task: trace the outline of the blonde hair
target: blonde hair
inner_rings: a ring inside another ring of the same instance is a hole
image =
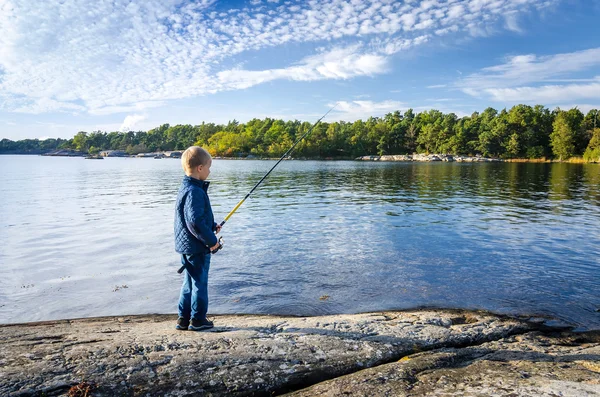
[[[211,159],[211,155],[204,149],[198,146],[191,146],[183,152],[181,159],[183,169],[185,173],[189,176],[193,171],[197,167],[201,165],[207,165],[210,159]]]

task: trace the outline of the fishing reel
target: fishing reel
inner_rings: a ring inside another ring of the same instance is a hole
[[[211,254],[215,254],[220,250],[222,249],[224,244],[223,239],[222,237],[219,237],[218,242],[218,247],[213,250],[210,251]],[[185,263],[181,262],[184,264],[178,269],[177,273],[181,274],[185,269],[186,268],[186,264],[190,264],[189,263],[185,257],[186,256],[183,256]]]
[[[213,250],[211,250],[211,254],[215,254],[223,248],[224,242],[222,237],[219,237],[218,240],[218,247]]]

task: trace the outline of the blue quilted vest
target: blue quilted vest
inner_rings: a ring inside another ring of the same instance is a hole
[[[177,196],[175,211],[174,233],[175,239],[175,249],[178,253],[185,254],[210,253],[209,247],[214,246],[217,242],[217,238],[214,232],[216,227],[212,210],[207,192],[210,182],[198,180],[189,176],[185,176],[183,180]]]

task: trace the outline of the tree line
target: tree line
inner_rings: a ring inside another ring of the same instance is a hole
[[[418,113],[412,110],[391,112],[382,117],[369,117],[366,121],[319,123],[309,137],[300,143],[295,150],[295,158],[354,158],[359,156],[378,154],[443,153],[459,155],[478,155],[501,158],[552,158],[563,160],[582,155],[587,161],[600,161],[600,122],[597,108],[584,115],[579,109],[562,110],[558,108],[552,111],[542,105],[530,106],[521,104],[501,111],[491,108],[460,118],[454,113],[445,114],[435,109]],[[251,120],[244,124],[234,120],[226,124],[204,123],[197,125],[174,125],[164,124],[148,131],[110,132],[95,131],[90,133],[81,130],[72,139],[28,139],[17,141],[2,139],[0,143],[0,153],[25,152],[37,153],[61,149],[69,149],[93,153],[103,150],[122,150],[130,154],[159,151],[182,150],[192,145],[204,146],[213,156],[232,157],[279,157],[291,146],[293,142],[311,127],[312,123],[265,118]]]

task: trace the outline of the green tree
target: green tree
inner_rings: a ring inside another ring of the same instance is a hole
[[[385,128],[381,127],[378,127],[380,135],[377,147],[381,154],[397,154],[404,151],[404,143],[406,130],[406,126],[403,122],[404,117],[400,111],[397,111],[386,114],[381,122],[385,123]]]
[[[570,121],[569,115],[563,111],[559,111],[553,124],[553,131],[550,136],[551,143],[553,154],[561,160],[570,158],[575,153],[575,134],[569,121]]]
[[[416,113],[411,109],[387,113],[384,117],[370,117],[364,121],[320,123],[309,137],[301,142],[294,153],[295,157],[344,158],[375,154],[397,154],[423,152],[462,154],[481,154],[498,157],[524,157],[535,158],[553,155],[562,158],[585,153],[587,158],[594,155],[596,147],[595,127],[598,123],[598,110],[591,110],[585,116],[576,108],[565,111],[558,109],[550,111],[543,106],[516,105],[509,110],[498,111],[492,108],[460,118],[452,113],[445,114],[437,110]],[[0,152],[38,153],[61,148],[73,148],[84,151],[91,149],[120,149],[132,154],[160,150],[184,149],[193,144],[209,148],[214,155],[225,156],[255,155],[277,157],[284,153],[294,141],[311,127],[313,123],[265,118],[242,123],[234,119],[225,124],[204,123],[197,125],[174,125],[164,124],[148,131],[107,132],[97,131],[90,133],[81,130],[71,139],[27,139],[18,141],[0,140]]]
[[[417,141],[420,151],[423,151],[428,154],[437,152],[438,138],[442,130],[440,123],[428,123],[423,126],[420,134]]]
[[[589,142],[590,137],[588,137],[584,128],[584,116],[582,112],[577,108],[573,108],[565,112],[566,120],[568,122],[569,126],[573,133],[573,142],[574,148],[573,155],[582,155],[586,148]]]
[[[600,111],[597,109],[591,109],[586,115],[583,122],[584,129],[589,132],[592,133],[595,128],[600,128]]]
[[[420,126],[420,132],[416,141],[419,146],[416,148],[420,151],[428,153],[434,153],[438,151],[444,138],[444,128],[443,121],[444,115],[438,110],[433,109],[427,112],[424,112],[418,115],[417,119]]]
[[[412,109],[408,109],[404,114],[404,117],[402,122],[406,131],[404,137],[404,149],[408,155],[417,151],[417,140],[420,133],[420,129],[417,116],[414,113]]]
[[[482,113],[479,137],[479,144],[476,150],[485,156],[500,157],[504,155],[506,148],[506,143],[510,138],[510,132],[508,116],[508,112],[504,109],[499,113],[494,109],[488,108]]]
[[[209,138],[207,150],[211,153],[212,156],[232,157],[241,154],[241,142],[240,135],[234,132],[228,131],[220,131],[215,134]]]
[[[76,150],[86,152],[89,146],[88,147],[87,138],[87,133],[83,131],[80,131],[74,136],[73,141],[73,146]]]
[[[149,151],[148,147],[145,144],[141,143],[140,144],[132,145],[128,145],[125,149],[126,153],[130,155],[136,155],[142,153],[148,153]]]
[[[99,150],[104,149],[106,149],[108,145],[107,144],[106,139],[107,135],[105,132],[99,131],[93,131],[92,133],[88,135],[86,142],[88,147],[92,147],[93,146],[99,149]]]
[[[376,153],[368,148],[367,149],[368,144],[367,139],[367,129],[365,123],[361,120],[356,120],[350,127],[350,134],[347,140],[347,144],[351,149],[351,153],[353,157],[356,157]]]
[[[600,128],[594,128],[592,136],[586,149],[584,153],[584,159],[587,161],[600,162]]]
[[[202,124],[195,126],[195,136],[194,145],[200,146],[204,146],[208,143],[208,139],[217,132],[224,129],[224,127],[217,125],[213,123],[206,123],[202,122]]]
[[[550,142],[550,135],[552,132],[554,118],[549,110],[541,105],[535,105],[532,110],[532,118],[527,126],[527,128],[524,142],[525,156],[529,158],[537,158],[549,156],[551,155]]]
[[[582,127],[584,136],[584,140],[589,143],[593,136],[595,128],[600,128],[600,113],[598,109],[591,109],[586,115],[582,123]],[[586,149],[587,151],[587,146]]]

